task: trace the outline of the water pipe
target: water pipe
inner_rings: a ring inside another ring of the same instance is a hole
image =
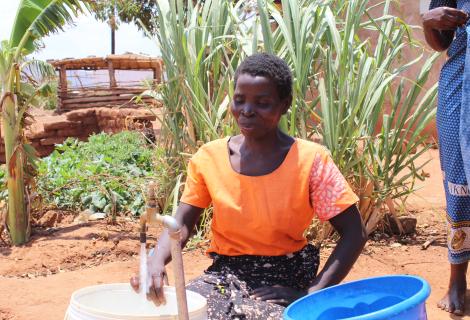
[[[140,242],[146,244],[146,239],[147,225],[150,225],[160,223],[167,229],[170,237],[172,262],[173,264],[174,277],[179,320],[189,320],[189,314],[188,310],[184,274],[181,244],[181,226],[174,217],[170,216],[162,215],[157,212],[157,204],[155,196],[155,185],[152,181],[148,186],[147,191],[147,197],[145,213],[140,218]]]

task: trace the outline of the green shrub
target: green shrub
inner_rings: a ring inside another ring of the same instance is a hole
[[[41,160],[38,165],[37,188],[45,204],[52,204],[58,208],[76,210],[88,209],[94,212],[104,212],[108,214],[125,213],[139,214],[145,205],[144,196],[145,181],[160,176],[155,165],[157,152],[149,146],[141,134],[134,132],[123,132],[113,135],[103,133],[91,136],[88,142],[81,142],[76,139],[69,138],[62,144],[56,146],[56,150],[49,156]]]

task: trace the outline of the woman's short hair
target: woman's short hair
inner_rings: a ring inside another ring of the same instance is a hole
[[[238,67],[235,73],[234,80],[235,80],[234,85],[236,86],[238,78],[241,74],[248,74],[252,76],[260,76],[268,78],[275,82],[280,99],[284,99],[292,95],[292,74],[290,68],[284,60],[274,55],[266,53],[256,53],[246,58]]]

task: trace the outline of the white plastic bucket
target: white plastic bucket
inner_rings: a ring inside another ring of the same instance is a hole
[[[166,320],[178,320],[177,312],[176,293],[174,287],[165,287],[164,290],[167,303],[158,307],[152,302],[142,298],[142,296],[134,292],[129,283],[117,283],[92,286],[80,289],[76,291],[72,294],[71,301],[65,316],[65,320],[139,320],[143,319]],[[204,297],[194,292],[187,290],[187,298],[189,315],[189,319],[194,320],[207,320],[207,303]]]

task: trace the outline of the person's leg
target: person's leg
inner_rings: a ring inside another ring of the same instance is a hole
[[[438,303],[438,307],[448,312],[453,313],[457,315],[463,315],[465,306],[465,296],[467,288],[466,278],[466,274],[468,266],[468,261],[460,264],[451,264],[451,272],[448,290],[445,296]]]
[[[440,77],[437,117],[437,122],[441,167],[443,174],[443,182],[446,196],[448,235],[448,256],[450,264],[450,275],[448,291],[438,305],[442,309],[455,314],[463,314],[465,305],[466,281],[466,274],[468,263],[470,259],[470,192],[464,166],[464,159],[468,162],[468,156],[464,156],[465,152],[461,150],[460,126],[462,87],[462,68],[454,66],[450,63],[444,67]]]

